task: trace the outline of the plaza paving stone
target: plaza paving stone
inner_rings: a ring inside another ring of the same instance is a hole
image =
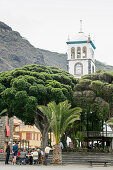
[[[0,170],[33,170],[31,169],[36,170],[89,170],[93,168],[93,170],[112,170],[113,168],[113,166],[109,166],[105,167],[101,165],[97,166],[89,167],[91,166],[85,165],[76,165],[78,164],[70,165],[58,165],[60,166],[54,165],[46,165],[48,166],[40,165],[10,165],[12,164],[6,165],[2,162],[0,162]]]

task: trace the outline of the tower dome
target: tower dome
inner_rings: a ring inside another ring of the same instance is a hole
[[[74,36],[73,35],[72,39],[69,40],[71,41],[88,41],[88,36],[86,36],[84,32],[79,32]]]

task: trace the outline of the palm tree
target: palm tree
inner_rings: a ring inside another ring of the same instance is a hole
[[[74,108],[71,109],[71,104],[68,103],[68,101],[61,102],[57,105],[54,101],[52,102],[51,102],[46,106],[39,106],[38,108],[47,118],[50,125],[51,129],[55,136],[56,141],[56,145],[54,146],[53,155],[53,163],[61,164],[62,162],[62,155],[60,145],[59,145],[61,137],[62,137],[68,125],[75,121],[80,119],[80,112],[82,111],[81,108],[78,107]]]

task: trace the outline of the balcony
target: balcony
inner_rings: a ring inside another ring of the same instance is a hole
[[[84,137],[107,137],[110,138],[108,137],[113,137],[113,132],[111,131],[106,131],[108,132],[104,131],[100,132],[101,131],[87,131],[83,132],[80,132],[84,134]]]

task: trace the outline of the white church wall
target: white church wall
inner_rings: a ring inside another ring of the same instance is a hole
[[[69,69],[69,73],[73,75],[75,76],[73,77],[80,78],[81,78],[81,76],[89,74],[88,69],[88,59],[84,59],[80,60],[82,59],[78,59],[76,60],[70,60],[69,64],[69,68],[67,69]],[[75,71],[74,70],[75,66],[77,63],[81,63],[83,66],[83,74],[81,75],[75,75]],[[90,59],[91,65],[91,73],[93,73],[93,68],[92,68],[94,65],[94,73],[95,71],[95,65],[93,61],[91,60]]]
[[[69,73],[73,75],[77,78],[79,78],[83,75],[89,74],[88,73],[88,68],[87,70],[88,66],[88,60],[86,59],[82,59],[84,60],[78,59],[80,60],[75,61],[77,60],[73,60],[69,62]],[[83,74],[81,75],[75,75],[74,70],[75,64],[78,64],[76,63],[81,63],[83,66]]]

